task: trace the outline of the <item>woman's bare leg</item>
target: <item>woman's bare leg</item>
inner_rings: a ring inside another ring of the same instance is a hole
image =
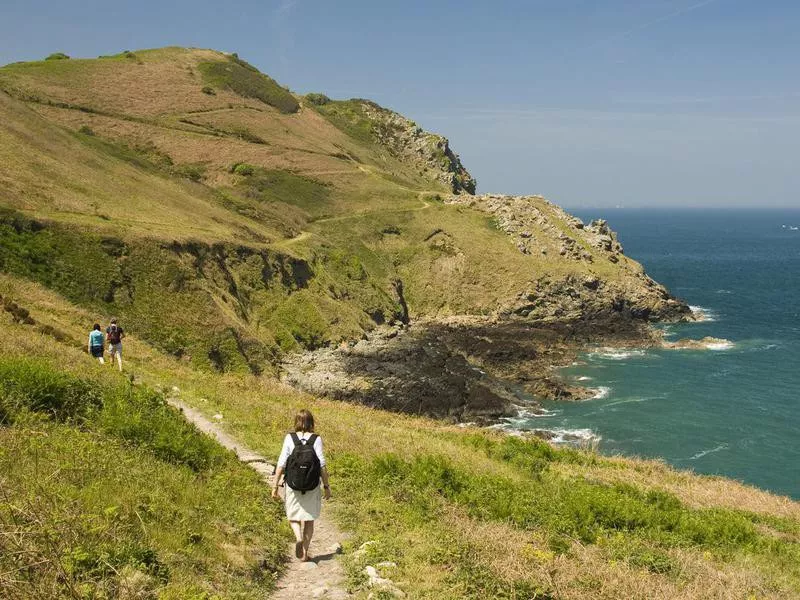
[[[295,554],[297,558],[302,559],[305,554],[303,530],[303,523],[300,521],[296,521],[290,520],[289,522],[296,539],[295,546]]]
[[[308,553],[313,535],[314,531],[314,520],[310,521],[305,521],[303,524],[303,543],[304,555],[303,559],[306,560],[308,559]]]

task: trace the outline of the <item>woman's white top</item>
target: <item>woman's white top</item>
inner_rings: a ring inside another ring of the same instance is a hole
[[[278,460],[277,467],[281,468],[285,468],[289,456],[294,449],[294,443],[291,434],[287,434],[284,440],[282,450]],[[320,467],[325,467],[326,463],[323,452],[322,438],[318,436],[315,441],[313,447],[320,462]],[[313,434],[309,432],[296,432],[297,436],[302,440],[308,440]]]

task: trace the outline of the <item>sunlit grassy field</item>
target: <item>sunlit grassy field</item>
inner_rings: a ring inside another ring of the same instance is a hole
[[[300,394],[267,377],[203,372],[159,353],[135,338],[135,333],[126,343],[127,370],[145,385],[167,390],[209,415],[221,414],[224,426],[250,446],[274,457],[295,411],[304,405],[314,412],[329,455],[334,496],[331,506],[336,520],[351,536],[345,555],[352,589],[365,595],[362,567],[387,560],[397,563],[390,576],[413,598],[623,598],[788,598],[800,595],[800,505],[724,478],[703,477],[673,470],[659,462],[603,457],[587,451],[556,450],[542,442],[519,439],[488,431],[447,426],[430,420],[397,415]],[[35,325],[12,324],[6,311],[0,355],[57,355],[68,370],[89,373],[98,370],[78,348],[65,346],[35,331],[49,325],[65,338],[81,339],[92,316],[39,286],[5,276],[0,281],[0,294],[25,306]],[[263,490],[252,489],[237,497],[257,499]],[[353,553],[364,541],[375,541],[366,553]],[[135,450],[148,456],[154,450],[146,445]],[[3,431],[13,436],[19,425]]]

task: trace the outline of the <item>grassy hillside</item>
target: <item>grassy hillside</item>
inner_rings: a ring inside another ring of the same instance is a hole
[[[603,223],[585,226],[542,198],[449,196],[456,183],[467,191],[473,181],[443,139],[366,100],[332,101],[320,95],[297,96],[235,55],[200,49],[163,48],[90,59],[57,58],[0,67],[0,590],[9,597],[263,598],[281,570],[286,528],[256,477],[180,420],[157,390],[179,389],[182,400],[213,416],[255,449],[275,456],[292,414],[303,405],[315,411],[330,455],[337,520],[352,536],[345,553],[355,594],[365,598],[363,566],[393,560],[391,578],[412,598],[800,598],[800,505],[728,480],[677,472],[659,463],[596,456],[476,429],[465,429],[302,395],[270,378],[285,353],[357,339],[380,323],[455,315],[529,315],[581,321],[608,310],[644,321],[669,296],[624,255]],[[119,316],[126,331],[126,379],[95,364],[83,351],[89,325]]]
[[[542,279],[601,277],[638,286],[639,265],[627,259],[613,265],[599,253],[592,265],[557,255],[523,254],[489,216],[476,208],[442,203],[448,176],[469,180],[467,171],[449,172],[445,138],[423,132],[412,122],[367,101],[320,101],[319,96],[297,97],[237,57],[209,50],[164,48],[91,59],[66,59],[12,64],[0,69],[0,247],[0,269],[39,281],[99,314],[114,314],[158,348],[202,367],[225,371],[270,371],[284,352],[359,337],[377,324],[403,318],[404,302],[413,317],[493,313],[513,303]],[[424,152],[442,152],[441,164],[416,161],[416,144]],[[557,231],[567,227],[542,199],[540,208]]]
[[[442,598],[800,598],[800,504],[725,479],[680,473],[658,462],[602,457],[587,451],[556,450],[539,441],[511,438],[484,430],[464,429],[302,395],[265,378],[199,372],[132,337],[127,344],[129,367],[143,384],[168,389],[179,386],[181,398],[209,415],[222,414],[225,427],[268,456],[277,455],[285,428],[296,408],[307,405],[317,416],[330,460],[336,520],[353,536],[345,550],[353,590],[364,597],[362,567],[387,560],[397,563],[390,576],[411,597]],[[0,386],[6,404],[10,389],[30,389],[30,370],[14,356],[45,353],[35,368],[62,383],[66,400],[79,380],[107,381],[100,412],[88,421],[93,443],[82,445],[83,432],[63,423],[28,416],[0,429],[11,450],[24,442],[56,465],[75,460],[92,465],[81,477],[109,479],[116,463],[129,464],[116,454],[86,462],[86,458],[118,446],[120,437],[131,429],[112,400],[125,383],[113,376],[87,375],[101,370],[76,348],[92,315],[36,284],[2,275],[0,289],[4,302],[0,364],[13,383]],[[198,477],[185,460],[207,451],[199,465],[223,461],[210,469],[228,482],[236,468],[203,444],[176,458],[169,449],[187,447],[182,443],[161,447],[153,436],[148,440],[130,439],[118,452],[130,453],[144,472],[153,465],[183,473],[175,487]],[[170,566],[171,579],[166,583],[132,551],[113,559],[146,573],[155,589],[181,582],[180,568]],[[29,462],[4,461],[0,465],[15,494],[30,488]],[[179,534],[167,529],[148,542],[161,561],[185,556],[174,549]],[[142,482],[135,491],[130,481],[115,492],[122,507],[132,506],[157,483]],[[244,487],[236,495],[237,504],[262,508],[264,490]],[[193,532],[213,520],[217,499],[196,503],[204,508],[201,518],[188,518]],[[61,476],[40,482],[44,498],[63,493]],[[229,559],[208,551],[201,577]],[[59,375],[50,364],[56,355],[69,370],[85,375]],[[95,586],[113,577],[107,572],[90,571]],[[81,511],[99,515],[107,507],[90,504]],[[366,553],[355,552],[364,541],[375,541]],[[275,527],[259,521],[258,535]],[[154,414],[169,417],[156,401]],[[77,530],[70,539],[83,539],[87,531]],[[146,391],[136,386],[137,406]],[[271,508],[260,519],[276,519]],[[213,486],[214,477],[199,480]],[[133,527],[125,535],[140,536]]]
[[[232,455],[192,428],[151,389],[131,383],[111,370],[95,368],[73,340],[80,333],[63,327],[58,317],[70,312],[60,300],[49,308],[47,322],[39,321],[8,297],[15,291],[4,277],[0,321],[0,587],[3,598],[262,598],[282,571],[287,531],[280,518],[280,507],[269,501],[263,482]]]

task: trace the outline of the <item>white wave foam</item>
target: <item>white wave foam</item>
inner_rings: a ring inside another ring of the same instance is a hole
[[[717,351],[724,351],[732,349],[735,345],[734,343],[728,340],[718,341],[720,342],[709,343],[705,346],[708,350]]]
[[[646,354],[644,350],[623,349],[609,348],[603,348],[591,353],[590,356],[601,359],[610,360],[626,360],[630,358],[643,356]]]
[[[532,418],[542,418],[554,416],[560,413],[540,407],[539,407],[513,405],[517,412],[516,418],[508,419],[509,420],[524,422],[525,421]]]
[[[717,295],[718,294],[730,294],[734,293],[730,290],[724,289],[720,289],[716,290]]]
[[[709,454],[715,453],[719,451],[728,449],[728,444],[723,443],[719,445],[714,448],[703,450],[698,452],[688,460],[696,460],[705,456]]]
[[[577,381],[589,381],[593,379],[592,377],[586,376],[581,376],[577,378]]]
[[[611,392],[611,388],[607,386],[600,386],[594,389],[595,393],[589,400],[596,400],[603,399],[609,396],[610,392]]]
[[[616,401],[606,404],[605,407],[606,408],[618,405],[632,403],[637,403],[646,402],[653,399],[653,397],[640,397],[642,398],[636,397],[638,398],[630,398]]]
[[[689,307],[694,316],[697,321],[712,322],[717,320],[718,316],[715,312],[710,309],[703,307],[694,305],[690,305]]]
[[[598,442],[603,438],[590,429],[567,429],[559,428],[557,429],[548,430],[553,436],[549,441],[555,444],[582,445],[582,444]]]

